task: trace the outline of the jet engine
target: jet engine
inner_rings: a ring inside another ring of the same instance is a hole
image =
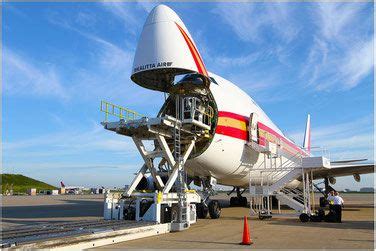
[[[336,182],[336,178],[332,177],[329,177],[329,180],[330,184],[334,185]]]
[[[360,182],[361,180],[361,178],[359,174],[353,174],[354,179],[356,182]]]

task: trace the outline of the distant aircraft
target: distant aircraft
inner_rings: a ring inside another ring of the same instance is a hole
[[[159,5],[152,10],[145,23],[140,37],[135,56],[131,78],[135,83],[145,88],[170,94],[158,114],[159,118],[168,116],[175,117],[177,113],[177,109],[181,109],[181,120],[188,121],[181,137],[181,146],[182,152],[190,147],[190,134],[195,134],[195,145],[185,165],[188,176],[188,181],[203,185],[204,189],[212,187],[214,183],[234,187],[238,194],[230,200],[231,204],[243,205],[248,202],[242,195],[240,189],[249,187],[250,177],[249,168],[264,167],[265,157],[263,152],[266,148],[270,153],[277,152],[280,156],[271,163],[284,163],[296,158],[305,158],[311,156],[311,139],[310,118],[308,114],[303,146],[299,146],[287,137],[272,121],[250,96],[234,84],[218,75],[208,71],[191,35],[182,21],[173,10],[164,5]],[[329,182],[335,183],[335,177],[353,175],[356,181],[360,181],[360,174],[373,172],[373,164],[356,164],[357,160],[333,162],[331,168],[325,168],[313,173],[313,179],[324,179],[326,189],[330,189]],[[127,127],[115,130],[108,123],[105,127],[118,133],[134,137],[138,133]],[[300,187],[302,182],[301,177],[288,182],[287,187]],[[251,176],[259,177],[261,170],[251,171]],[[177,108],[176,96],[181,99],[181,107]],[[171,138],[167,143],[171,149],[174,143]],[[152,184],[157,182],[150,176],[148,184]],[[160,169],[158,175],[163,176],[164,169]],[[218,40],[223,35],[218,34]],[[178,76],[180,80],[175,82]],[[262,181],[253,180],[257,183]]]
[[[65,193],[68,194],[77,194],[81,193],[84,188],[83,186],[65,186],[65,185],[62,180],[60,183],[61,184],[61,188],[64,188],[65,189]]]

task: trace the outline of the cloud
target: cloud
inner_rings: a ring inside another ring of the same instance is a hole
[[[103,127],[97,124],[93,124],[92,128],[87,128],[80,130],[67,130],[55,133],[13,141],[3,141],[3,152],[5,159],[12,159],[13,161],[21,158],[30,160],[36,159],[42,162],[46,161],[49,157],[56,158],[60,158],[60,160],[64,161],[64,156],[79,157],[84,158],[87,154],[98,153],[98,152],[110,154],[113,156],[117,154],[125,156],[137,156],[136,149],[132,140],[128,137],[122,137],[114,133],[104,130]]]
[[[66,100],[69,99],[69,95],[66,89],[61,82],[61,78],[54,65],[49,65],[34,61],[26,56],[22,56],[7,47],[3,47],[3,58],[4,76],[3,87],[4,92],[13,95],[25,95],[29,96],[34,95],[40,97],[58,98],[62,100]]]
[[[290,12],[293,7],[286,3],[270,3],[266,4],[254,3],[228,4],[219,3],[213,11],[216,14],[221,18],[223,22],[231,27],[234,32],[241,40],[259,43],[264,41],[266,36],[274,35],[285,42],[289,42],[297,36],[299,29],[297,25],[290,20]]]
[[[353,22],[358,16],[361,11],[365,5],[361,3],[350,4],[336,3],[325,2],[323,3],[319,2],[314,4],[315,8],[315,13],[317,18],[315,19],[318,26],[319,27],[324,38],[329,40],[336,39],[342,39],[343,33],[345,31],[351,27]]]
[[[130,77],[135,49],[134,45],[129,49],[127,38],[125,31],[120,31],[119,36],[125,38],[120,46],[108,39],[104,38],[76,25],[63,17],[55,13],[47,15],[49,22],[59,27],[74,32],[91,43],[88,47],[92,56],[91,64],[77,66],[73,79],[73,83],[69,90],[73,95],[77,95],[77,90],[85,90],[79,93],[79,99],[94,100],[104,99],[114,102],[120,101],[128,105],[133,105],[129,108],[142,107],[147,108],[148,112],[156,112],[163,101],[162,95],[158,93],[139,87],[130,81]],[[107,8],[114,9],[119,8],[117,14],[124,13],[119,10],[129,11],[125,4],[115,3],[107,6],[107,2],[103,3]],[[142,109],[141,113],[145,112]],[[155,110],[149,108],[155,108]]]
[[[373,53],[374,46],[374,42],[372,38],[368,41],[366,41],[355,46],[349,51],[343,61],[345,63],[340,67],[340,71],[343,76],[344,84],[344,89],[350,89],[358,85],[362,79],[363,79],[371,73],[373,69],[374,63]]]
[[[314,9],[312,13],[318,30],[313,36],[313,43],[309,50],[308,56],[300,75],[302,80],[307,82],[305,86],[312,87],[317,91],[328,91],[337,90],[342,91],[349,90],[359,85],[363,79],[372,74],[373,64],[373,38],[363,21],[369,19],[369,16],[364,14],[364,3],[347,3],[343,4],[335,3],[317,3],[313,5]],[[364,19],[359,17],[365,16]]]
[[[103,8],[107,11],[113,14],[113,16],[120,20],[126,29],[124,30],[132,35],[136,37],[138,28],[142,26],[144,22],[144,16],[139,14],[141,10],[141,13],[149,12],[154,4],[150,3],[143,3],[141,2],[137,4],[129,2],[111,2],[105,1],[100,3]]]

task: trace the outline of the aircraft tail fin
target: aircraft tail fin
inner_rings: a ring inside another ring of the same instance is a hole
[[[311,136],[310,119],[310,114],[308,114],[307,119],[305,133],[304,138],[303,147],[306,151],[310,152],[311,148]]]
[[[64,189],[65,185],[62,180],[60,183],[62,188],[63,187]]]

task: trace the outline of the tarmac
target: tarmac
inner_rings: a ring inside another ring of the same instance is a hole
[[[269,220],[260,220],[254,217],[249,218],[251,237],[253,244],[251,248],[297,249],[374,249],[374,199],[373,194],[342,194],[345,201],[345,207],[343,213],[343,223],[310,222],[302,224],[296,217],[290,218],[281,218],[276,216]],[[201,219],[187,230],[182,232],[172,233],[119,243],[101,248],[152,249],[166,248],[185,249],[227,249],[247,248],[251,247],[239,245],[241,241],[243,228],[243,217],[249,214],[249,208],[238,208],[228,207],[228,198],[224,193],[217,196],[223,206],[221,219]],[[20,226],[36,224],[96,219],[102,218],[103,206],[103,195],[60,195],[56,196],[2,196],[2,225],[3,229]]]

